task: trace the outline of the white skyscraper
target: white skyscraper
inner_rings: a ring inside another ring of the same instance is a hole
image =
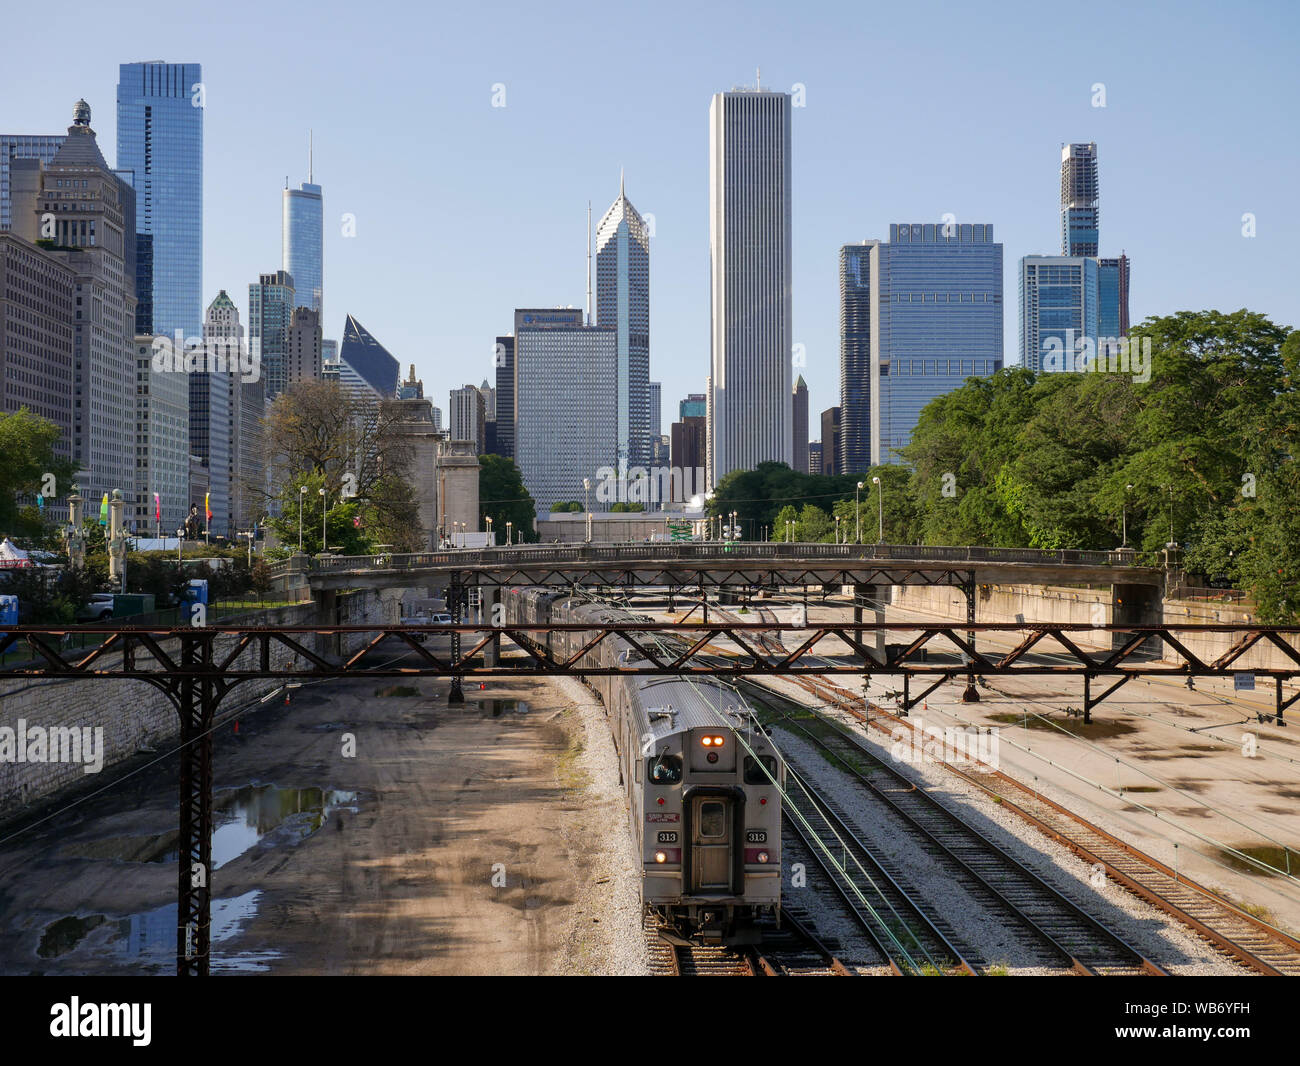
[[[711,376],[706,479],[712,488],[732,469],[752,469],[764,461],[792,462],[791,187],[791,97],[785,93],[743,89],[715,94],[710,109]]]

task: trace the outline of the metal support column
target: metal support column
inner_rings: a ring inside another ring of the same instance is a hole
[[[1091,710],[1092,706],[1091,691],[1091,674],[1085,673],[1083,678],[1084,684],[1084,693],[1083,724],[1087,725],[1091,723]]]
[[[210,967],[212,794],[213,719],[220,696],[214,678],[181,680],[179,691],[181,734],[179,789],[177,969],[178,976],[208,976]],[[181,660],[184,666],[212,665],[212,641],[209,636],[182,636]]]
[[[460,574],[453,574],[448,587],[447,596],[447,605],[453,624],[460,625],[462,612],[463,586]],[[448,704],[464,704],[461,676],[458,671],[452,677],[448,697]],[[454,664],[460,660],[461,643],[459,631],[453,631],[451,635],[451,659]]]
[[[966,600],[966,618],[968,625],[974,626],[976,618],[976,580],[974,571],[969,571],[962,585]],[[973,658],[969,662],[970,668],[967,674],[967,683],[962,696],[962,702],[979,702],[980,698],[976,685],[976,677]],[[974,649],[976,636],[973,629],[969,629],[967,633],[968,642]]]

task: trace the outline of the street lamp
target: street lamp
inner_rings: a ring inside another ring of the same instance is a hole
[[[485,522],[487,526],[487,531],[489,535],[489,541],[492,546],[495,546],[495,540],[492,534],[492,528],[493,518],[490,516],[485,516]]]
[[[508,546],[512,545],[512,530],[513,522],[508,520],[507,523],[507,544]]]
[[[835,543],[840,545],[840,527],[841,517],[837,515],[835,518]]]
[[[322,553],[327,552],[327,531],[326,527],[327,505],[327,499],[326,490],[323,485],[318,491],[318,493],[322,499]]]
[[[873,476],[872,483],[877,486],[879,506],[879,514],[878,543],[883,544],[883,485],[879,476]]]
[[[1169,512],[1170,518],[1170,532],[1169,541],[1170,545],[1175,545],[1174,530],[1174,487],[1172,483],[1168,486],[1170,497],[1170,508]]]
[[[592,515],[589,504],[590,478],[583,478],[584,498],[584,510],[586,514],[586,523],[585,542],[590,543],[592,539]]]
[[[1126,484],[1125,489],[1125,495],[1123,501],[1123,517],[1122,548],[1127,548],[1127,503],[1128,493],[1135,487],[1131,484]]]
[[[303,549],[303,508],[308,486],[302,485],[299,490],[300,495],[299,518],[298,552],[301,554]]]
[[[864,482],[860,481],[856,483],[855,492],[855,542],[861,544],[860,511],[860,492],[864,487]],[[873,478],[873,482],[878,482],[878,478]]]
[[[182,527],[177,529],[178,549],[178,565],[182,560],[182,548],[183,544],[184,528]]]

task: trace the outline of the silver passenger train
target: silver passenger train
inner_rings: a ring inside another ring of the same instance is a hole
[[[589,675],[583,679],[602,699],[617,751],[635,845],[642,862],[642,903],[660,916],[667,938],[729,944],[758,942],[758,916],[779,911],[781,882],[781,796],[785,768],[746,700],[734,687],[716,679],[641,675]],[[569,623],[650,621],[581,595],[539,587],[512,588],[505,598],[508,623]],[[627,642],[610,637],[585,654],[579,665],[606,667],[634,662],[642,654]],[[591,640],[590,631],[535,633],[532,637],[555,654],[575,654]]]

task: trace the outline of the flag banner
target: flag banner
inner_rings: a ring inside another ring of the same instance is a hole
[[[161,518],[160,497],[160,493],[154,493],[155,509],[155,520],[160,522]]]
[[[211,522],[212,514],[210,506],[210,493],[205,493],[205,510],[206,518],[209,523]]]
[[[109,508],[108,494],[104,493],[101,504],[99,524],[105,526],[108,524]]]

